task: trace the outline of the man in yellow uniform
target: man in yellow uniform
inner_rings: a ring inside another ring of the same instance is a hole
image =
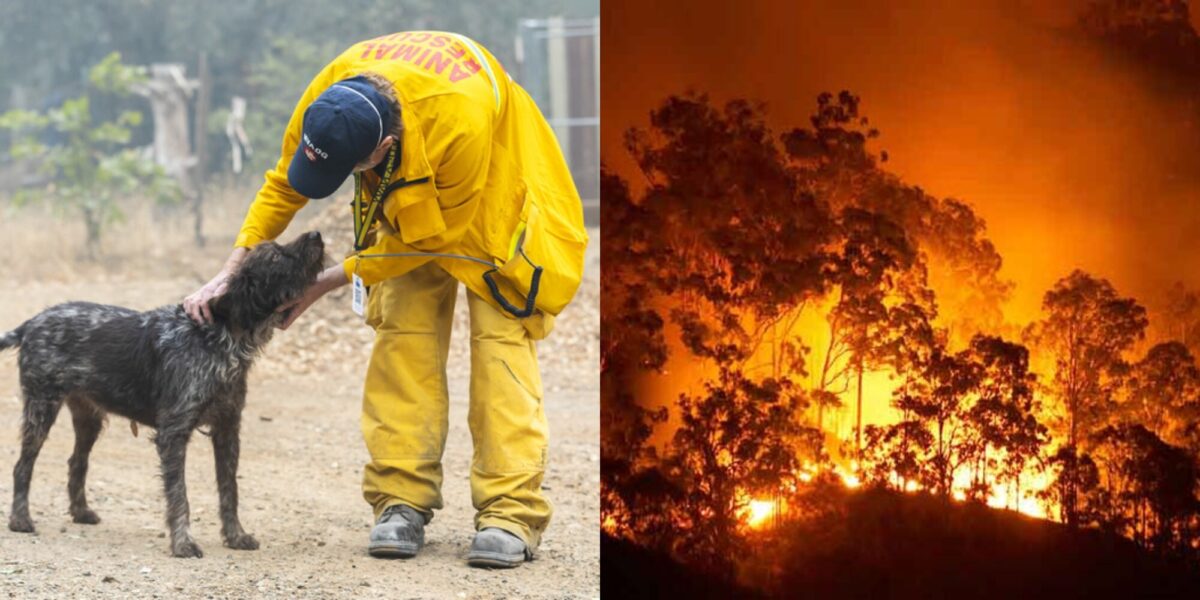
[[[440,32],[403,32],[356,43],[323,69],[306,89],[286,129],[280,158],[251,205],[229,260],[215,278],[184,301],[185,309],[200,323],[211,321],[210,301],[221,294],[251,245],[278,237],[308,199],[329,197],[353,173],[357,185],[353,208],[357,250],[341,264],[325,270],[308,292],[289,307],[281,325],[284,329],[310,304],[329,291],[354,280],[356,298],[366,293],[365,319],[377,333],[364,387],[362,429],[371,460],[364,471],[363,494],[377,515],[368,548],[373,556],[411,558],[424,545],[424,527],[441,506],[442,458],[448,424],[446,360],[458,282],[466,284],[471,332],[470,426],[474,447],[470,478],[476,532],[467,561],[474,566],[515,567],[531,557],[552,514],[541,488],[547,456],[547,429],[534,341],[550,333],[554,316],[570,301],[580,281],[586,237],[578,195],[553,133],[528,94],[514,83],[493,55],[462,35]]]

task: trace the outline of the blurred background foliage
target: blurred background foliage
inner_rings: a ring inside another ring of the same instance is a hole
[[[233,95],[248,99],[246,127],[254,153],[241,177],[256,182],[266,168],[273,165],[284,126],[307,82],[337,53],[356,42],[392,32],[421,29],[449,30],[464,33],[483,44],[511,69],[515,63],[518,22],[526,17],[596,17],[600,0],[539,0],[476,2],[345,0],[336,4],[317,0],[97,0],[83,4],[74,0],[21,1],[21,7],[2,9],[5,18],[0,21],[0,114],[11,109],[45,111],[86,93],[89,69],[116,50],[127,65],[175,62],[186,65],[188,78],[196,75],[199,55],[205,52],[212,76],[212,112],[207,129],[209,171],[229,162],[229,146],[224,134],[224,121]],[[91,103],[96,122],[111,121],[132,107],[148,113],[148,103],[144,98],[108,97]],[[133,131],[133,144],[149,144],[153,133],[150,119],[144,119]],[[8,134],[0,132],[0,148],[10,147]]]

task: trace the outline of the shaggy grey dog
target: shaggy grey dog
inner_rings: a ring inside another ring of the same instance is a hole
[[[240,419],[245,400],[247,374],[256,355],[269,340],[282,315],[276,309],[301,294],[314,280],[322,267],[324,247],[319,233],[311,232],[284,246],[269,241],[252,249],[224,293],[213,305],[214,324],[200,325],[192,321],[178,304],[141,313],[118,307],[76,302],[51,307],[0,338],[0,350],[20,345],[18,364],[24,403],[20,456],[14,469],[14,499],[8,527],[17,532],[34,532],[27,503],[34,462],[64,402],[71,411],[75,434],[74,452],[69,460],[70,513],[76,523],[96,524],[100,520],[85,501],[85,482],[89,455],[109,411],[156,429],[155,442],[160,458],[173,556],[198,558],[203,554],[191,535],[184,471],[187,444],[196,427],[209,425],[214,450],[224,544],[236,549],[256,550],[258,542],[243,530],[237,515],[237,473]]]

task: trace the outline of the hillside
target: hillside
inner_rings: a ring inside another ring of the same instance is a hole
[[[1062,525],[980,505],[948,504],[933,497],[872,490],[847,494],[824,501],[819,518],[786,524],[758,544],[742,566],[742,571],[781,597],[846,598],[1084,598],[1113,597],[1200,598],[1200,571],[1179,562],[1153,556],[1126,539],[1095,530],[1073,531]],[[697,593],[699,597],[740,597],[736,588],[722,586],[660,556],[624,542],[605,539],[602,544],[602,589],[623,597],[640,592],[639,597],[687,597],[684,591]]]

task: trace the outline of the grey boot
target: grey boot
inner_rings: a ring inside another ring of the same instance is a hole
[[[370,555],[383,558],[410,558],[416,555],[424,544],[424,526],[428,520],[422,513],[407,505],[398,504],[386,508],[371,531],[368,549]]]
[[[476,567],[510,568],[518,566],[527,560],[532,558],[532,554],[523,540],[515,535],[502,529],[493,527],[487,527],[478,532],[474,538],[467,560],[469,565]]]

